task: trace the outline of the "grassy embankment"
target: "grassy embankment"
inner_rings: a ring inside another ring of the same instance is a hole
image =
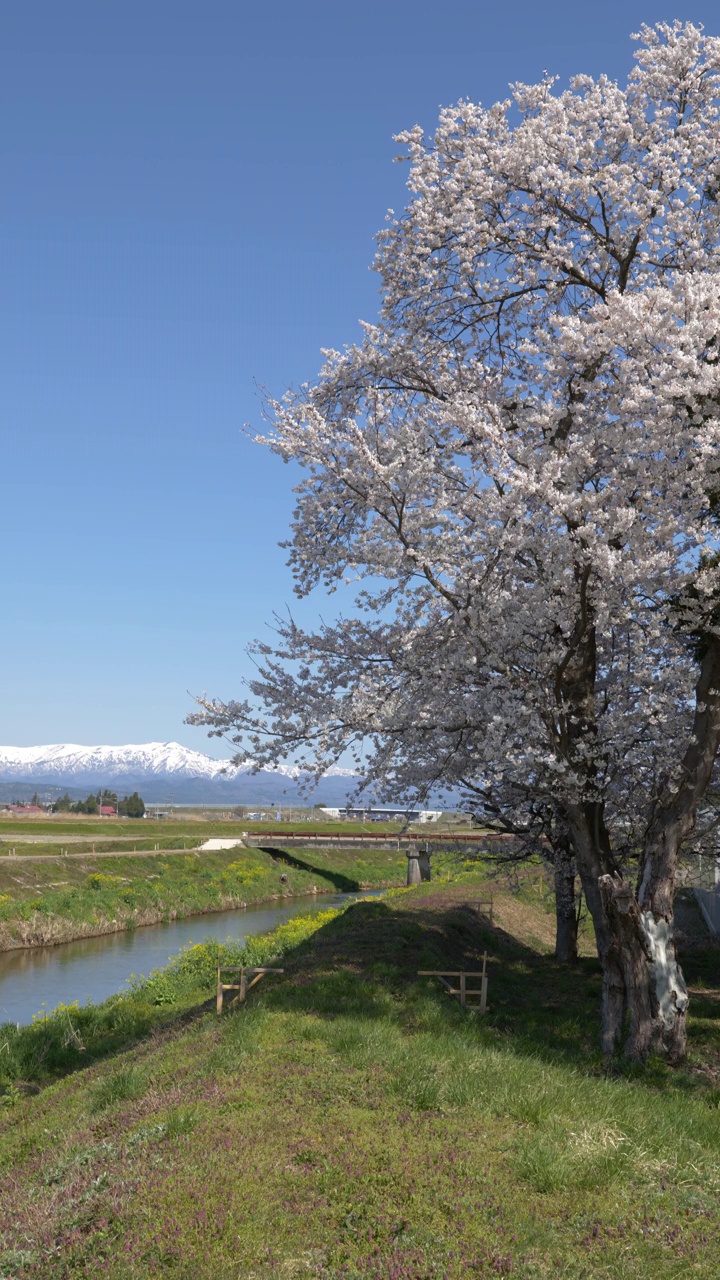
[[[152,819],[134,820],[76,816],[69,818],[65,814],[21,816],[0,812],[0,854],[8,854],[18,836],[21,841],[46,839],[50,844],[61,845],[66,838],[111,841],[115,839],[138,841],[138,847],[151,846],[154,841],[191,840],[198,842],[212,837],[241,838],[244,832],[281,835],[289,831],[308,831],[339,836],[362,833],[396,835],[404,828],[400,823],[325,821],[311,819],[280,824],[239,818],[206,818],[185,816],[161,820]],[[454,829],[452,823],[444,822],[431,825],[411,824],[409,829],[425,835]],[[168,842],[164,847],[179,847]]]
[[[73,938],[98,935],[166,920],[248,905],[276,897],[380,887],[401,883],[406,873],[406,857],[396,851],[323,849],[273,856],[260,850],[239,848],[224,851],[174,855],[125,856],[94,858],[89,850],[84,856],[33,861],[13,857],[0,860],[0,950],[67,941]]]
[[[4,1222],[0,1274],[20,1280],[163,1276],[203,1280],[315,1276],[330,1280],[449,1280],[506,1276],[527,1280],[670,1280],[687,1275],[709,1280],[720,1274],[720,1112],[718,1108],[718,954],[704,949],[684,956],[694,995],[689,1066],[674,1073],[654,1063],[646,1071],[604,1076],[596,1052],[600,976],[594,959],[564,971],[551,958],[552,916],[526,892],[495,892],[495,928],[465,903],[478,894],[477,869],[461,884],[430,886],[355,906],[301,941],[318,922],[294,925],[296,935],[254,940],[250,964],[282,953],[286,972],[251,994],[247,1007],[220,1020],[199,1003],[211,992],[216,951],[200,946],[145,986],[95,1009],[65,1010],[29,1029],[3,1031],[6,1077],[45,1079],[86,1061],[89,1065],[28,1098],[11,1089],[0,1137]],[[490,1012],[482,1022],[416,974],[417,968],[475,968],[485,947],[491,955]]]
[[[51,841],[40,838],[13,835],[5,846],[0,846],[0,854],[11,860],[15,857],[59,857],[77,854],[97,854],[191,850],[198,846],[198,836],[179,835],[139,839],[135,837],[117,837],[113,839],[88,838],[75,835],[65,836],[61,839]]]

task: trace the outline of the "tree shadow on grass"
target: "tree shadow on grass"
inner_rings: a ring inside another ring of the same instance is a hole
[[[575,966],[564,965],[528,946],[465,903],[442,902],[442,895],[432,903],[419,897],[410,909],[406,899],[357,903],[321,930],[284,960],[285,978],[267,998],[272,1007],[318,1014],[327,1019],[350,1017],[374,1019],[391,1016],[409,1031],[422,1023],[422,1008],[430,1000],[447,1021],[448,1030],[456,1028],[524,1055],[601,1074],[606,1070],[600,1054],[601,970],[597,958],[582,958]],[[694,1092],[713,1084],[720,1042],[719,997],[720,977],[720,950],[709,960],[707,954],[681,956],[690,977],[701,969],[708,989],[692,995],[689,1068],[672,1069],[657,1061],[641,1069],[618,1060],[612,1072],[640,1079],[650,1086]],[[484,951],[488,956],[488,1013],[484,1016],[460,1008],[458,1001],[444,992],[437,979],[418,976],[418,970],[479,971]]]
[[[310,873],[333,884],[338,892],[351,892],[360,890],[361,886],[359,881],[340,872],[317,866],[296,857],[285,850],[272,846],[258,845],[257,848],[274,859],[293,869]]]
[[[418,897],[411,907],[406,898],[357,902],[281,959],[284,975],[272,988],[261,986],[249,995],[249,1007],[259,998],[268,1009],[316,1015],[329,1022],[345,1018],[380,1027],[384,1018],[407,1033],[422,1029],[430,1006],[451,1031],[457,1030],[465,1037],[555,1064],[571,1064],[585,1071],[602,1071],[599,1049],[601,974],[597,959],[583,959],[575,966],[566,966],[526,945],[466,903],[443,900],[442,891],[433,899]],[[63,1043],[59,1061],[45,1061],[55,1078],[157,1036],[171,1035],[213,1009],[214,998],[184,1011],[170,1011],[162,1022],[138,1017],[131,1026],[100,1032],[87,1053],[74,1052],[73,1046]],[[708,957],[706,950],[683,959],[689,977],[703,975],[707,988],[692,998],[700,1028],[694,1034],[694,1055],[706,1045],[708,1062],[719,1040],[718,990],[710,988],[720,986],[720,950]],[[461,1008],[432,977],[418,977],[418,970],[479,971],[485,951],[488,956],[488,1012],[484,1017]],[[684,1072],[651,1065],[644,1073],[630,1070],[653,1086],[695,1091],[707,1083],[697,1070]],[[90,1009],[86,1015],[73,1015],[84,1035],[84,1016],[93,1017]],[[243,1006],[229,1015],[243,1017]],[[39,1077],[30,1069],[25,1078]],[[33,1047],[44,1056],[42,1044]]]
[[[389,1000],[395,999],[396,1016],[413,1021],[413,991],[435,992],[439,1007],[446,1011],[449,1025],[460,1023],[496,1032],[502,1042],[550,1060],[598,1061],[601,972],[597,960],[581,960],[577,966],[565,966],[525,945],[467,905],[449,905],[444,909],[415,907],[407,911],[400,900],[389,902],[358,903],[326,926],[284,960],[285,980],[265,997],[272,1007],[319,1013],[322,1017],[387,1016]],[[436,979],[418,976],[418,970],[480,971],[484,951],[488,951],[489,1011],[483,1018],[459,1007],[458,1001],[445,993]]]
[[[605,1070],[600,1054],[601,970],[596,958],[582,958],[575,966],[564,965],[526,945],[466,904],[416,902],[410,910],[401,899],[358,903],[322,929],[284,961],[285,979],[267,998],[272,1007],[317,1014],[328,1019],[351,1017],[374,1019],[391,1015],[409,1030],[414,1026],[421,1004],[429,999],[444,1013],[449,1028],[464,1028],[487,1044],[488,1038],[515,1052],[600,1073]],[[698,1071],[696,1059],[708,1057],[720,1035],[717,991],[706,991],[694,998],[696,1024],[691,1026],[692,1070],[673,1070],[655,1062],[641,1070],[618,1061],[615,1071],[642,1078],[651,1085],[693,1092],[708,1083]],[[418,977],[418,970],[480,971],[484,951],[488,957],[488,1013],[484,1016],[460,1008],[458,1001],[444,992],[437,978]],[[699,966],[710,976],[710,966],[706,959]],[[687,957],[687,966],[693,973],[696,962]],[[720,979],[717,962],[712,965],[713,976]]]

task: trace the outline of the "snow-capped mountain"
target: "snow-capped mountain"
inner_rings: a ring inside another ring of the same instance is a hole
[[[276,770],[262,770],[253,775],[249,766],[234,767],[227,761],[214,759],[202,753],[172,742],[102,746],[83,746],[75,744],[57,744],[29,747],[0,747],[0,782],[5,792],[8,784],[72,790],[108,787],[130,791],[137,789],[151,803],[184,802],[292,803],[298,800],[302,773],[295,766],[281,766]],[[330,804],[342,803],[353,789],[354,775],[350,769],[332,768],[325,776],[317,792],[320,801]]]
[[[60,776],[64,779],[99,771],[114,776],[140,772],[158,776],[164,774],[184,774],[190,776],[214,777],[222,771],[223,763],[175,743],[149,743],[118,746],[82,746],[75,744],[58,744],[30,747],[0,747],[0,776],[18,778],[33,776]]]

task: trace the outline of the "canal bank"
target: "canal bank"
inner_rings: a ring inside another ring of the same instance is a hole
[[[252,992],[244,1010],[215,1016],[213,956],[201,946],[136,993],[0,1034],[0,1132],[1,1272],[23,1280],[113,1280],[159,1275],[204,1280],[321,1276],[362,1280],[497,1279],[526,1280],[640,1280],[715,1279],[720,1273],[720,1203],[716,1191],[720,1146],[712,1021],[720,987],[704,953],[701,1019],[690,1019],[692,1070],[603,1071],[596,1052],[601,978],[596,960],[563,967],[551,958],[553,919],[537,895],[530,903],[493,879],[494,925],[475,908],[490,887],[479,878],[462,884],[425,886],[347,909],[311,936],[293,919],[272,940],[258,937],[244,963],[284,967]],[[488,1017],[463,1011],[424,970],[478,969],[486,950],[491,963]],[[704,1040],[710,1053],[700,1074]]]
[[[91,939],[170,922],[253,907],[262,903],[288,901],[303,895],[347,893],[394,886],[405,882],[407,858],[396,850],[309,849],[294,853],[277,848],[221,850],[170,856],[163,854],[71,857],[38,860],[0,859],[0,952],[59,945],[80,939]]]
[[[11,951],[0,957],[0,1023],[30,1024],[35,1016],[51,1011],[60,1005],[91,1002],[96,1005],[128,987],[128,981],[136,974],[148,974],[167,965],[171,957],[193,944],[213,942],[242,947],[249,938],[267,934],[297,917],[310,917],[327,910],[342,908],[357,898],[353,893],[328,893],[321,895],[301,895],[275,903],[215,913],[209,917],[194,917],[151,925],[145,928],[67,942],[58,945]],[[381,894],[384,890],[375,890],[370,896]]]

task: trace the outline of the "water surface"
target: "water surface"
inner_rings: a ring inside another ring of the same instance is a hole
[[[344,904],[366,894],[337,893],[300,896],[251,908],[204,915],[52,946],[23,949],[0,953],[0,1022],[30,1023],[34,1014],[43,1010],[50,1011],[60,1003],[99,1002],[123,988],[131,974],[145,974],[164,965],[185,946],[207,939],[241,941],[251,935],[268,932],[293,917]]]

